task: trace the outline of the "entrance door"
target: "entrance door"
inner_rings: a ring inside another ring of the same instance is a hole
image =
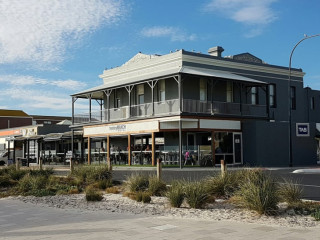
[[[187,150],[190,150],[195,151],[196,149],[195,150],[196,146],[196,134],[194,133],[187,133]]]
[[[237,164],[242,164],[242,134],[240,133],[234,133],[233,136],[233,140],[234,148],[233,146],[234,152],[234,163]]]

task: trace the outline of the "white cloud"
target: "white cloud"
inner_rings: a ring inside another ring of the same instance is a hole
[[[124,9],[121,0],[30,0],[26,1],[16,0],[0,0],[0,63],[31,62],[41,66],[63,61],[65,57],[64,55],[66,48],[73,45],[83,38],[84,34],[90,33],[104,24],[108,24],[112,23],[122,16]]]
[[[196,35],[194,34],[190,34],[192,35],[187,34],[183,31],[180,29],[175,27],[161,26],[153,26],[155,27],[151,27],[142,29],[141,34],[145,37],[169,37],[171,41],[178,41],[182,42],[187,41],[192,41],[196,39]]]
[[[224,14],[228,18],[245,25],[253,27],[246,36],[249,37],[253,37],[261,34],[264,27],[277,19],[277,15],[270,5],[278,0],[211,0],[205,7],[205,11],[214,13],[218,12]]]
[[[16,86],[39,85],[53,86],[61,88],[73,90],[76,89],[81,89],[85,87],[86,83],[74,80],[69,79],[65,80],[52,80],[40,78],[32,77],[34,76],[16,75],[0,75],[0,82]]]
[[[72,99],[68,96],[54,92],[39,91],[37,90],[18,88],[10,88],[8,89],[0,90],[0,94],[5,97],[10,97],[11,101],[15,103],[13,108],[19,108],[23,109],[27,112],[33,112],[36,110],[42,109],[51,112],[56,112],[51,115],[56,115],[62,113],[66,113],[71,114]],[[84,103],[79,103],[81,104],[75,103],[76,110],[84,111],[88,112],[89,105]],[[99,109],[96,107],[92,107],[93,112]]]

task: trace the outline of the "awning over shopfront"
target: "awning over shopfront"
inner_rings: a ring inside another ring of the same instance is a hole
[[[72,134],[71,130],[70,132],[60,133],[52,133],[44,135],[25,136],[12,137],[11,140],[19,141],[30,140],[34,140],[53,141],[58,141],[62,139],[71,139]],[[74,137],[78,137],[82,136],[83,132],[84,131],[74,131]]]

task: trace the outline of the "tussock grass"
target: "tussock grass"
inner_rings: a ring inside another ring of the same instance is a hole
[[[103,196],[101,192],[93,186],[91,185],[87,186],[87,187],[85,191],[85,197],[87,201],[101,201],[103,198]]]
[[[126,183],[126,187],[129,192],[134,192],[145,191],[148,189],[149,185],[149,183],[148,176],[143,175],[139,174],[131,174],[127,179]]]
[[[245,177],[244,181],[241,182],[239,191],[237,193],[241,204],[246,207],[257,212],[257,213],[262,214],[270,215],[275,214],[278,208],[277,206],[280,200],[277,192],[278,188],[278,184],[271,178],[271,176],[266,174],[261,171],[252,171],[247,173]]]
[[[174,181],[171,183],[171,187],[168,188],[166,195],[170,203],[171,207],[180,208],[184,200],[185,195],[184,192],[184,187],[182,182],[180,181]]]
[[[158,177],[154,175],[150,175],[148,179],[149,184],[148,185],[148,192],[153,196],[161,196],[166,192],[167,188],[165,183],[157,178]]]
[[[195,208],[197,209],[204,208],[204,206],[208,203],[209,197],[211,195],[209,195],[206,187],[203,181],[198,181],[192,182],[188,181],[184,186],[184,190],[186,202],[188,203],[191,208]]]
[[[110,180],[110,182],[112,178],[112,174],[108,167],[109,166],[79,166],[81,167],[74,168],[74,170],[71,175],[71,176],[76,178],[84,184],[87,185],[91,184],[97,181],[104,180]]]
[[[302,188],[297,182],[290,179],[284,179],[284,183],[280,184],[279,185],[278,193],[280,197],[281,200],[288,203],[290,205],[295,203],[301,201],[302,193]]]

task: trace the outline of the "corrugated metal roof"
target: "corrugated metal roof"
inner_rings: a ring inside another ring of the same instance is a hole
[[[267,84],[267,83],[239,75],[224,71],[220,71],[211,69],[191,67],[187,66],[177,68],[173,68],[155,72],[151,72],[143,75],[133,76],[124,80],[115,82],[107,83],[101,85],[81,92],[71,95],[74,96],[84,96],[88,94],[108,89],[136,83],[141,82],[148,80],[154,79],[154,80],[166,77],[167,76],[172,76],[181,73],[201,76],[212,77],[227,79],[248,83],[252,83],[262,85]],[[96,95],[91,97],[102,97],[102,94],[94,94]]]
[[[4,109],[0,109],[0,116],[13,117],[31,117],[23,111],[21,110],[12,110]]]

